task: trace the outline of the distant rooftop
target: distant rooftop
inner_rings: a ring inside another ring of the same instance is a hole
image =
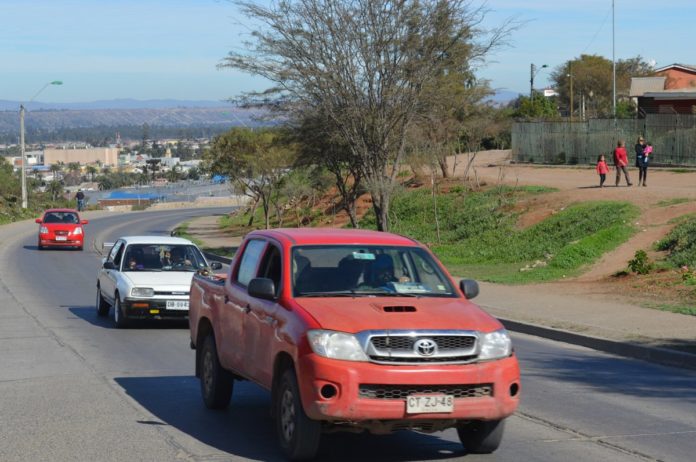
[[[696,65],[691,65],[676,63],[675,63],[655,69],[654,72],[661,72],[669,69],[676,68],[692,72],[696,72]]]
[[[631,84],[629,96],[634,97],[642,96],[648,92],[654,92],[663,91],[664,89],[666,77],[662,76],[658,77],[635,77],[631,78]]]

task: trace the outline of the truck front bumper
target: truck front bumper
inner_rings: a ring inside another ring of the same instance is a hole
[[[488,362],[458,365],[437,365],[401,366],[334,360],[321,357],[315,354],[309,354],[299,359],[298,370],[303,406],[308,416],[314,420],[358,422],[362,421],[479,420],[495,420],[504,418],[512,414],[519,404],[520,386],[520,373],[516,356]],[[444,413],[407,413],[406,400],[409,395],[447,394],[455,397],[453,411]]]

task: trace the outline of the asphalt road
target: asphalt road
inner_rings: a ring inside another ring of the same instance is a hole
[[[145,323],[128,330],[115,330],[110,319],[98,318],[94,307],[96,274],[100,255],[94,251],[37,251],[35,223],[23,223],[0,227],[0,461],[173,461],[280,460],[274,438],[267,393],[249,382],[237,382],[231,409],[222,413],[205,410],[201,401],[198,381],[193,377],[194,355],[188,344],[186,324]],[[465,455],[453,431],[428,435],[406,432],[385,436],[338,433],[324,436],[319,460],[344,461],[418,461],[459,459],[470,461],[691,461],[696,453],[696,373],[611,356],[583,348],[515,334],[514,339],[523,370],[522,407],[508,422],[501,450],[490,456]],[[198,214],[209,214],[211,209],[183,210],[92,216],[87,232],[88,240],[111,241],[124,234],[165,234],[178,223]]]

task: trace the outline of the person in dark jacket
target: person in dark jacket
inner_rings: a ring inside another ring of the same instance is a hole
[[[638,185],[647,186],[647,168],[648,164],[645,149],[646,148],[644,139],[641,135],[638,140],[635,146],[636,160],[636,166],[639,170],[639,178]]]
[[[78,190],[75,196],[77,203],[77,207],[78,211],[82,211],[84,208],[84,200],[85,196],[81,189],[78,189]]]

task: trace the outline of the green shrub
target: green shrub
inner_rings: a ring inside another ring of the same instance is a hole
[[[633,259],[629,260],[628,264],[630,271],[642,275],[649,274],[653,267],[653,263],[649,259],[646,252],[643,250],[639,250],[635,252]]]
[[[656,249],[670,252],[667,259],[673,266],[678,267],[686,266],[689,267],[696,267],[696,217],[690,217],[679,224],[663,239],[656,244]]]

